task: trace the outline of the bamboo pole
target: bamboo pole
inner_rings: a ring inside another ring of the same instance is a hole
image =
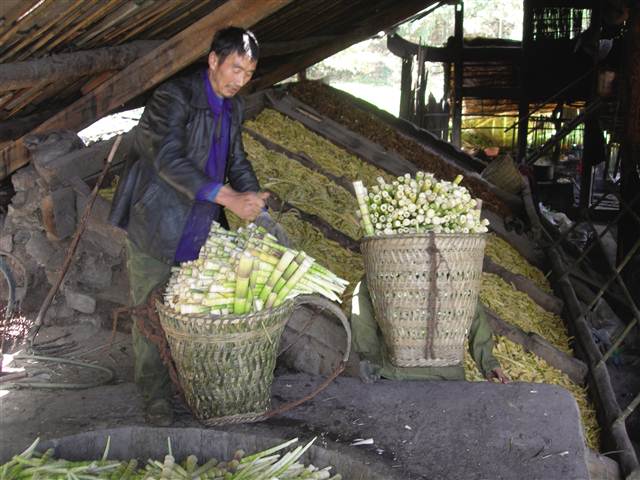
[[[564,296],[568,314],[572,320],[575,328],[577,340],[580,344],[587,358],[590,369],[590,382],[602,415],[601,425],[615,444],[615,448],[623,474],[627,475],[640,466],[638,459],[625,427],[619,423],[614,423],[621,413],[613,389],[606,365],[599,362],[602,356],[593,338],[571,283],[564,274],[566,270],[559,252],[555,247],[548,250],[549,257],[553,265],[554,271],[559,278],[557,283]]]
[[[22,25],[18,20],[25,14],[36,6],[39,0],[32,0],[28,3],[22,3],[21,7],[5,18],[5,23],[10,26],[7,30],[0,34],[0,45],[2,45],[22,27]],[[55,0],[46,0],[37,8],[43,8],[48,6],[47,3],[51,3]]]
[[[47,51],[52,51],[56,46],[69,39],[79,30],[85,28],[92,23],[96,21],[97,18],[108,15],[110,13],[117,7],[118,0],[111,0],[105,3],[106,1],[103,0],[98,4],[102,6],[96,9],[93,13],[86,14],[88,9],[83,12],[81,21],[77,22],[76,25],[71,28],[65,29],[63,32],[50,42],[41,42],[32,50],[32,54],[46,43],[46,47]]]
[[[52,3],[58,8],[59,13],[53,16],[53,12],[49,11],[48,21],[34,32],[29,35],[27,35],[20,41],[0,56],[0,63],[4,63],[10,58],[14,57],[25,47],[36,41],[44,34],[56,25],[65,24],[64,20],[73,14],[82,4],[71,0],[55,0],[60,3]]]
[[[172,11],[176,10],[177,5],[171,2],[167,2],[163,4],[162,8],[157,8],[152,14],[148,16],[141,22],[133,26],[125,35],[120,38],[116,37],[118,43],[125,42],[135,35],[143,31],[151,25],[155,24],[160,19],[164,17],[169,17]]]
[[[118,23],[123,19],[131,16],[131,13],[143,7],[137,2],[129,2],[126,0],[121,0],[117,9],[109,16],[102,21],[100,25],[97,26],[89,32],[77,39],[75,43],[78,48],[86,48],[90,46],[93,39],[100,36],[104,32]]]
[[[193,15],[199,10],[211,5],[209,0],[194,0],[192,4],[183,10],[180,14],[176,15],[173,19],[163,22],[157,26],[147,33],[148,37],[155,38],[164,32],[170,29],[169,28],[178,23],[182,20]]]

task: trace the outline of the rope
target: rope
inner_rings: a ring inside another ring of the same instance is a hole
[[[146,303],[135,307],[122,307],[113,310],[112,315],[113,321],[112,328],[111,345],[113,342],[120,314],[127,313],[131,316],[142,335],[155,345],[162,361],[168,371],[169,376],[173,384],[175,385],[180,396],[184,399],[184,394],[165,334],[155,307],[155,301],[161,301],[163,286],[159,286],[148,297]]]

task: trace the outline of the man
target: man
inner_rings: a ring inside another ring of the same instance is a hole
[[[355,288],[352,303],[351,321],[353,349],[360,355],[360,377],[366,383],[370,383],[382,378],[397,380],[465,380],[464,366],[460,365],[440,367],[398,367],[392,364],[385,349],[384,343],[381,332],[376,322],[374,311],[369,291],[364,278]],[[492,354],[493,345],[492,332],[487,322],[482,304],[478,301],[478,310],[469,330],[468,340],[470,353],[481,373],[490,381],[496,380],[501,383],[508,383],[509,380]]]
[[[265,211],[266,192],[260,192],[258,181],[245,153],[242,142],[243,103],[236,95],[251,78],[256,68],[259,50],[256,38],[250,31],[233,26],[215,33],[208,58],[207,67],[190,74],[167,81],[156,90],[146,107],[136,131],[132,156],[115,195],[110,216],[110,222],[127,231],[127,265],[132,306],[143,305],[153,289],[167,281],[172,265],[197,258],[209,232],[212,220],[228,227],[223,208],[230,210],[244,220],[251,221],[257,220],[268,228],[276,226]],[[143,392],[148,422],[165,426],[172,422],[172,410],[170,402],[171,385],[167,371],[161,361],[157,347],[139,330],[145,319],[135,318],[132,331],[135,360],[135,380]],[[276,233],[282,237],[283,231],[278,228]]]

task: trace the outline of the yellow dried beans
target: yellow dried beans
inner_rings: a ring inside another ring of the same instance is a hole
[[[485,253],[496,263],[507,269],[513,273],[522,275],[530,279],[544,291],[551,293],[552,290],[548,281],[540,270],[530,264],[506,241],[494,234],[490,234],[487,243]]]
[[[571,354],[570,341],[564,324],[561,318],[554,314],[545,310],[532,300],[527,294],[516,289],[495,274],[483,273],[480,295],[483,304],[494,311],[504,320],[519,327],[525,331],[539,334],[560,350]]]
[[[295,153],[303,152],[322,168],[333,175],[344,177],[350,181],[361,180],[367,184],[373,184],[378,176],[382,176],[389,181],[393,180],[392,176],[374,166],[347,152],[329,141],[305,128],[302,124],[287,117],[272,109],[264,109],[254,120],[245,122],[246,126]]]
[[[272,190],[284,201],[308,213],[319,216],[329,223],[336,229],[354,239],[360,238],[361,233],[358,221],[355,215],[357,204],[355,197],[348,191],[325,176],[307,168],[294,159],[289,158],[282,154],[271,151],[247,134],[243,134],[243,142],[246,150],[262,188]]]

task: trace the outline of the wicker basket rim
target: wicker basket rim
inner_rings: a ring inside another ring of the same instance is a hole
[[[187,314],[183,314],[175,310],[158,300],[156,303],[157,308],[165,311],[175,317],[180,316],[187,316],[193,319],[220,320],[227,322],[231,320],[242,320],[252,316],[264,316],[290,308],[292,303],[296,301],[294,297],[275,307],[266,308],[257,312],[253,312],[245,314],[226,314],[222,315],[201,313],[197,314],[193,313]]]
[[[430,238],[434,236],[445,238],[458,238],[462,237],[467,238],[482,238],[486,236],[488,232],[482,233],[445,233],[425,232],[423,233],[395,234],[388,234],[369,236],[364,236],[361,238],[361,242],[383,239],[401,239],[424,238]]]

